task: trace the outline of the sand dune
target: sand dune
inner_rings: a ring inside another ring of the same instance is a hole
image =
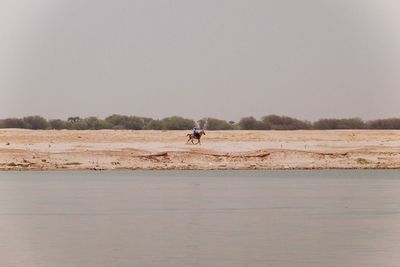
[[[31,170],[80,169],[102,170],[117,169],[314,169],[337,168],[400,168],[400,131],[345,130],[337,131],[208,131],[201,145],[186,144],[186,135],[189,131],[141,131],[111,130],[88,131],[54,130],[37,130],[1,129],[0,134],[0,170]]]

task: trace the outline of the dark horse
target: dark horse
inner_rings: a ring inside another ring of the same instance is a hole
[[[191,133],[187,134],[188,138],[188,139],[187,143],[191,141],[193,145],[194,144],[200,144],[201,146],[201,142],[200,140],[202,136],[202,135],[206,135],[205,131],[203,130],[205,129],[201,129],[198,134]],[[194,143],[194,140],[197,140],[197,143]]]

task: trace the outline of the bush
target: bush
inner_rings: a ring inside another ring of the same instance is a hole
[[[400,118],[390,118],[388,119],[381,119],[369,121],[366,124],[368,129],[400,129]]]
[[[238,124],[240,130],[268,130],[270,129],[268,125],[266,125],[262,122],[257,120],[253,117],[245,117],[241,119],[240,120]]]
[[[265,128],[275,130],[294,130],[309,129],[311,128],[311,124],[305,121],[303,121],[293,118],[285,116],[284,116],[273,115],[263,116],[262,121],[265,126]]]
[[[48,127],[48,123],[46,119],[40,116],[27,116],[29,117],[24,117],[23,120],[27,129],[35,129],[33,130],[40,129],[47,129]]]
[[[144,127],[144,121],[142,118],[134,116],[127,116],[123,115],[113,114],[105,119],[106,122],[114,129],[125,129],[138,130],[142,130]]]
[[[146,128],[150,123],[151,125],[152,120],[153,121],[155,120],[151,118],[142,117],[141,119],[142,119],[144,124],[143,129],[147,129]]]
[[[206,126],[206,124],[207,120],[205,119],[201,119],[197,121],[198,125],[200,129],[204,129]]]
[[[201,128],[205,128],[208,130],[231,130],[234,128],[233,125],[229,124],[227,121],[213,118],[207,118],[202,120],[202,121],[206,121],[205,125],[199,127]]]
[[[96,117],[88,117],[83,120],[86,125],[86,128],[91,130],[106,129],[110,129],[111,127],[110,123],[107,122],[107,121],[99,119]]]
[[[321,119],[315,122],[314,121],[313,127],[314,129],[321,130],[333,129],[337,129],[337,120],[335,119]]]
[[[184,118],[177,116],[174,116],[170,117],[162,119],[162,124],[163,129],[168,130],[186,130],[195,127],[195,123],[193,120]]]
[[[161,120],[141,117],[114,114],[102,120],[95,117],[89,117],[85,118],[77,117],[70,117],[66,120],[55,119],[47,121],[46,119],[40,116],[29,116],[22,118],[12,118],[0,119],[0,128],[51,129],[68,129],[83,130],[90,129],[94,130],[101,129],[163,130],[185,130],[193,128],[196,124],[193,120],[177,116],[168,117]],[[198,121],[199,127],[211,130],[234,130],[238,129],[245,130],[287,130],[310,129],[326,130],[333,129],[400,129],[400,118],[393,118],[373,120],[366,122],[359,118],[329,119],[321,119],[313,123],[308,122],[285,116],[271,115],[267,115],[258,120],[253,117],[243,117],[237,124],[233,121],[227,121],[214,118],[204,118]]]
[[[359,118],[351,118],[347,119],[321,119],[317,121],[313,124],[313,128],[316,129],[320,130],[339,129],[363,129],[366,127],[364,122]]]
[[[105,121],[108,122],[113,129],[126,129],[125,126],[126,125],[128,120],[128,116],[121,115],[115,114],[112,115],[105,118]]]
[[[163,129],[163,125],[162,121],[158,120],[153,120],[149,121],[145,126],[144,129],[147,130],[161,130]]]
[[[69,128],[67,129],[76,130],[87,130],[88,128],[87,122],[84,120],[80,120],[73,122],[69,122],[67,127]]]
[[[70,117],[66,120],[71,123],[74,123],[78,122],[82,120],[80,117],[76,116],[77,117]]]
[[[144,127],[144,120],[142,118],[134,116],[130,116],[129,118],[128,116],[128,120],[126,125],[126,129],[137,130],[142,130]]]
[[[58,129],[56,130],[63,129],[67,129],[68,127],[68,123],[65,121],[59,119],[55,119],[53,120],[49,120],[48,124],[48,128],[53,129]]]
[[[366,126],[363,120],[359,118],[350,118],[348,119],[340,119],[338,124],[338,128],[341,129],[364,129]]]
[[[23,119],[15,118],[9,118],[2,120],[1,126],[3,127],[1,128],[27,128],[27,124],[26,123]]]

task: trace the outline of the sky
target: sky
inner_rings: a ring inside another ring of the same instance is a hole
[[[0,118],[39,115],[49,118],[66,118],[70,116],[97,116],[101,118],[114,113],[159,118],[176,115],[197,119],[211,117],[232,120],[251,115],[257,117],[269,114],[279,114],[310,120],[326,117],[359,117],[366,119],[400,117],[400,15],[400,2],[396,0],[240,0],[136,0],[18,0],[1,0],[0,8]]]

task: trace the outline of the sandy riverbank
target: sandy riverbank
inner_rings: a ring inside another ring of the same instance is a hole
[[[0,170],[31,170],[82,169],[102,170],[117,169],[314,169],[337,168],[400,168],[400,131],[345,130],[341,131],[208,131],[201,146],[186,144],[186,135],[189,131],[140,131],[110,130],[89,131],[53,130],[38,130],[0,129]]]

